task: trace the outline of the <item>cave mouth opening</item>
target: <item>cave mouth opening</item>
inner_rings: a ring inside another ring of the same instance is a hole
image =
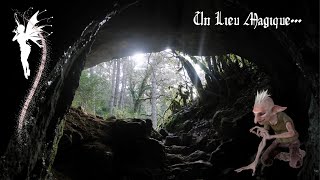
[[[207,56],[195,56],[189,55],[183,52],[174,51],[169,48],[159,52],[145,53],[138,52],[130,56],[120,58],[98,64],[82,71],[79,82],[79,86],[76,92],[71,106],[75,108],[79,108],[85,112],[105,119],[114,118],[124,119],[129,118],[134,118],[151,119],[155,129],[163,128],[176,118],[176,115],[187,109],[202,105],[208,107],[209,111],[203,112],[201,116],[208,117],[212,116],[217,109],[222,107],[238,98],[251,88],[253,92],[263,89],[267,89],[271,92],[270,78],[253,63],[246,59],[231,53],[223,55]]]

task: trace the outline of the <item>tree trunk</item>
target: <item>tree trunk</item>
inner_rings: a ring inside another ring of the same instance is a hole
[[[196,71],[192,65],[188,60],[176,53],[175,53],[185,69],[186,70],[189,77],[193,85],[196,89],[199,95],[200,100],[204,99],[203,98],[203,94],[204,92],[203,90],[203,86],[201,81]]]
[[[134,108],[133,109],[134,113],[140,112],[139,111],[140,101],[141,100],[137,99],[132,100],[134,101]]]
[[[214,71],[212,63],[212,56],[207,56],[206,55],[205,60],[210,71],[214,76]]]
[[[193,93],[193,87],[191,85],[190,90],[190,96],[192,102],[194,98]]]
[[[116,62],[115,59],[112,63],[112,68],[111,83],[111,97],[109,101],[110,114],[113,115],[114,100],[115,94],[115,80],[116,66]]]
[[[92,111],[93,115],[96,115],[96,106],[95,108],[96,104],[96,97],[94,93],[93,95],[93,104]],[[94,72],[94,68],[98,67],[96,66],[92,67],[89,69],[89,74],[90,78],[93,78]],[[91,106],[90,109],[91,111]]]
[[[126,66],[127,62],[126,62],[127,60],[125,60],[122,65],[122,74],[121,89],[120,94],[119,98],[120,97],[118,105],[119,108],[123,109],[124,105],[124,99],[125,93],[127,82],[127,70]],[[127,59],[129,60],[131,59]]]
[[[218,67],[218,62],[217,64],[218,59],[217,61],[218,57],[219,56],[214,56],[212,59],[212,65],[214,74],[217,74],[219,72]]]
[[[117,68],[116,79],[115,88],[114,103],[114,107],[117,107],[119,98],[119,93],[120,95],[119,91],[120,77],[120,70],[121,62],[119,58],[117,61]]]
[[[221,58],[219,58],[221,64],[222,72],[225,72],[226,69],[228,69],[227,56],[226,55],[222,55]]]
[[[153,128],[156,128],[157,126],[157,109],[156,105],[157,107],[156,98],[157,90],[156,75],[155,77],[156,71],[156,67],[155,63],[151,63],[153,64],[152,67],[152,83],[151,100],[151,118],[153,126]]]
[[[143,78],[140,84],[133,84],[131,80],[130,81],[129,88],[131,93],[134,106],[134,113],[139,113],[141,108],[142,98],[145,92],[149,87],[148,82],[148,80],[151,74],[151,69],[149,66],[145,71],[144,77]],[[150,59],[150,56],[149,57]]]

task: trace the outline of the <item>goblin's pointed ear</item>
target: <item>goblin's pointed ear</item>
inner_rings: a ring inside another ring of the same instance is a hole
[[[285,110],[286,108],[287,110],[287,107],[283,107],[278,105],[274,105],[272,109],[272,112],[275,113],[281,112]]]

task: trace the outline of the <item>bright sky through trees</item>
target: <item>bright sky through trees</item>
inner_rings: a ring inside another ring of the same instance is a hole
[[[135,63],[135,65],[134,69],[137,70],[142,70],[146,68],[146,66],[149,54],[138,52],[136,52],[132,57]],[[194,67],[199,76],[202,77],[204,76],[204,72],[203,71],[198,64],[194,64],[191,59],[189,55],[186,55],[182,57],[184,57],[191,62],[191,63]],[[169,48],[168,48],[163,51],[163,52],[167,53],[171,53],[173,51]],[[204,78],[200,78],[203,80],[204,80]]]

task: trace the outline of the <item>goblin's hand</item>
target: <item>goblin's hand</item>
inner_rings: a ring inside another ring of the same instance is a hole
[[[252,171],[252,176],[254,176],[255,175],[256,167],[257,164],[254,162],[252,162],[252,163],[246,166],[236,169],[235,171],[238,173],[244,170],[248,170],[251,169]]]
[[[264,137],[264,135],[265,133],[270,134],[267,132],[269,131],[265,129],[262,127],[256,126],[252,128],[248,131],[251,133],[255,134],[259,137]]]
[[[260,134],[262,135],[261,136],[266,139],[268,140],[273,138],[272,137],[268,132],[264,132]]]

